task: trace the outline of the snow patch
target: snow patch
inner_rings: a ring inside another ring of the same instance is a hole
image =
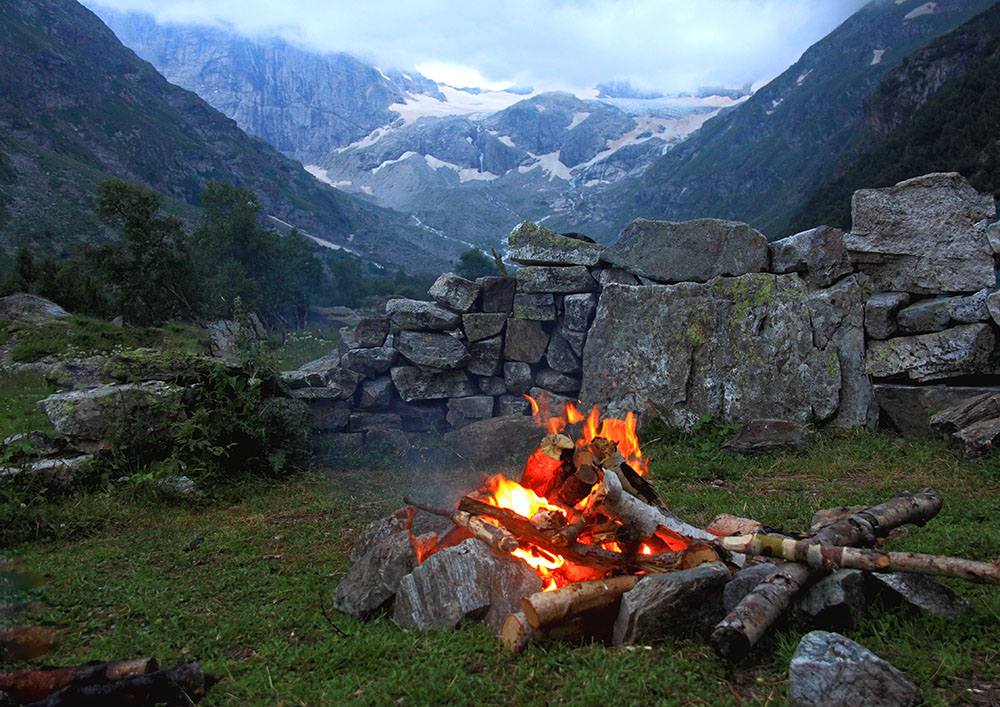
[[[870,65],[876,65],[881,63],[885,50],[873,50],[873,57]]]
[[[337,188],[344,186],[349,186],[353,183],[349,181],[334,181],[329,178],[327,170],[322,168],[317,165],[304,165],[304,169],[318,180],[331,186]]]
[[[527,95],[519,95],[502,91],[496,92],[485,92],[475,95],[447,86],[440,86],[440,92],[448,99],[444,102],[432,97],[422,94],[414,96],[411,93],[404,104],[391,104],[388,109],[402,116],[405,125],[411,124],[421,117],[435,116],[439,117],[455,115],[485,115],[502,110],[518,102],[534,96],[537,92]]]
[[[590,116],[590,112],[576,112],[573,116],[572,122],[567,126],[566,130],[570,131],[579,125]]]
[[[519,173],[523,174],[540,167],[544,174],[548,177],[550,182],[556,178],[568,181],[572,179],[571,169],[559,161],[558,152],[554,152],[541,155],[536,155],[529,152],[528,154],[537,161],[529,166],[518,166]]]
[[[394,131],[390,128],[383,128],[377,128],[371,133],[360,140],[343,147],[335,149],[338,153],[343,152],[349,149],[362,149],[374,145],[382,138]]]
[[[806,78],[814,71],[810,69],[800,75],[796,80],[796,85],[801,86]]]
[[[442,168],[447,168],[456,172],[459,176],[460,182],[473,181],[491,181],[500,177],[499,176],[486,171],[481,172],[477,170],[469,168],[463,168],[455,164],[444,161],[430,155],[425,155],[424,158],[427,165],[436,171]]]
[[[369,171],[373,174],[376,174],[383,168],[389,165],[395,164],[406,160],[418,154],[414,151],[406,151],[398,158],[385,161]]]
[[[912,10],[904,16],[904,21],[907,21],[923,15],[934,14],[937,9],[937,4],[934,2],[927,2]]]
[[[516,146],[511,137],[507,136],[501,136],[497,138],[501,143],[507,146],[512,148],[516,147]]]

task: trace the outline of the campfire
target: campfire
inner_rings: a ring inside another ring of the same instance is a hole
[[[519,595],[521,611],[505,610],[493,620],[505,645],[516,652],[537,637],[598,637],[623,642],[645,630],[642,626],[681,623],[710,604],[720,614],[713,619],[712,644],[718,654],[731,661],[740,659],[789,605],[798,591],[830,570],[848,567],[881,573],[902,571],[958,577],[977,582],[1000,583],[999,565],[961,559],[865,549],[905,523],[923,524],[939,511],[942,499],[932,490],[902,494],[871,508],[823,511],[812,535],[793,537],[764,534],[759,523],[730,516],[704,530],[684,522],[665,507],[646,477],[648,465],[638,443],[635,418],[630,412],[624,420],[601,417],[596,406],[585,415],[569,402],[553,416],[542,402],[529,398],[536,422],[548,433],[527,460],[519,483],[498,474],[490,477],[476,490],[463,496],[454,508],[441,508],[407,497],[408,506],[384,521],[392,533],[405,529],[410,553],[418,567],[446,549],[478,541],[530,568],[541,580],[541,590]],[[721,622],[722,589],[752,555],[784,560],[769,566],[770,573],[749,589]],[[416,509],[449,519],[452,527],[444,532],[415,535],[410,530]],[[375,566],[358,571],[396,577],[396,587],[406,584],[407,566],[388,573],[381,565],[387,556],[404,557],[398,546],[375,551]],[[365,538],[355,548],[380,542]],[[441,585],[424,592],[440,593]]]

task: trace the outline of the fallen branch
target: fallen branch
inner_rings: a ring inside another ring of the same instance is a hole
[[[41,626],[22,626],[20,627],[4,628],[0,629],[0,656],[8,656],[21,659],[31,659],[43,655],[54,647],[58,639],[59,631],[53,627]]]
[[[48,668],[10,673],[0,673],[0,693],[5,693],[10,700],[19,703],[29,703],[45,699],[50,695],[69,686],[79,687],[112,683],[120,680],[150,673],[157,670],[157,661],[151,658],[87,663],[74,667]]]
[[[517,539],[503,528],[487,523],[481,517],[459,510],[451,510],[423,503],[409,497],[404,497],[404,503],[429,513],[450,518],[455,525],[466,530],[474,537],[503,552],[511,552],[519,547]]]
[[[731,663],[743,658],[787,607],[815,571],[806,565],[779,562],[777,572],[756,585],[714,630],[711,639],[712,647],[718,655]],[[873,544],[877,538],[886,536],[894,528],[907,523],[922,524],[937,514],[941,506],[941,497],[935,492],[929,489],[917,494],[903,492],[886,502],[843,518],[823,528],[812,540],[816,543],[843,546]]]
[[[105,685],[69,686],[36,703],[32,707],[78,707],[91,705],[105,707],[122,707],[140,704],[192,705],[204,697],[206,692],[216,681],[214,676],[204,673],[196,660],[169,669],[127,678]]]
[[[652,506],[637,497],[625,491],[617,474],[605,471],[603,480],[595,485],[591,495],[594,500],[593,507],[604,514],[636,527],[642,537],[647,538],[653,536],[658,527],[664,527],[679,535],[708,542],[714,541],[717,537],[701,529],[686,523],[661,506]]]
[[[827,545],[811,540],[794,541],[788,538],[763,534],[748,535],[720,538],[716,544],[727,550],[760,556],[773,557],[824,569],[850,568],[873,572],[908,572],[939,576],[955,577],[977,583],[1000,584],[1000,566],[961,558],[906,552],[885,552],[841,546]]]

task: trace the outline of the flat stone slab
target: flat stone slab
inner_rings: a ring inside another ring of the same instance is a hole
[[[716,276],[736,276],[764,271],[768,263],[767,241],[761,233],[747,224],[716,219],[700,219],[684,222],[651,221],[637,218],[625,228],[617,242],[604,252],[603,260],[632,273],[660,282],[668,283],[687,282],[705,282]]]
[[[367,348],[376,347],[380,347],[384,345],[390,329],[390,319],[387,317],[363,317],[354,329],[354,336],[358,346]]]
[[[519,269],[516,274],[518,292],[527,293],[546,293],[569,294],[596,292],[600,287],[585,266],[526,266]]]
[[[505,341],[504,356],[505,360],[532,363],[538,363],[545,354],[549,341],[549,336],[539,322],[520,319],[512,319],[508,321]]]
[[[474,422],[492,417],[495,403],[494,398],[487,395],[477,395],[468,397],[449,399],[447,406],[448,411],[446,418],[448,422],[455,430],[465,427]]]
[[[457,328],[461,321],[461,314],[434,303],[417,300],[405,299],[392,299],[387,302],[385,309],[393,324],[404,330],[448,330]]]
[[[896,319],[897,313],[910,302],[910,294],[901,292],[876,292],[865,303],[865,327],[870,338],[877,339],[886,339],[892,337],[898,330]]]
[[[542,582],[536,573],[523,562],[509,555],[495,550],[479,540],[471,538],[455,546],[443,549],[429,557],[401,580],[393,606],[393,617],[402,627],[424,631],[435,629],[452,629],[464,620],[482,620],[498,632],[509,614],[519,611],[521,598],[542,590]]]
[[[593,293],[581,293],[577,294],[570,294],[565,297],[563,302],[564,310],[564,316],[563,323],[566,328],[580,332],[586,332],[589,327],[598,302],[598,296]]]
[[[473,395],[478,392],[477,386],[472,382],[464,370],[453,370],[441,372],[425,371],[413,366],[398,366],[389,370],[392,380],[401,399],[405,402],[440,399]]]
[[[525,221],[518,226],[507,236],[512,261],[525,265],[574,265],[595,266],[599,261],[603,247],[597,244],[561,235],[541,226]]]
[[[907,604],[934,615],[950,619],[955,619],[972,613],[973,607],[971,603],[947,585],[930,576],[913,573],[901,573],[870,573],[868,578],[871,583]]]
[[[500,374],[502,370],[503,356],[503,337],[498,335],[490,338],[474,342],[468,345],[469,358],[467,369],[469,373],[479,376],[490,377]]]
[[[993,373],[993,366],[991,361],[995,338],[992,330],[988,324],[970,324],[955,327],[939,332],[870,342],[866,359],[866,369],[869,375],[879,378],[904,375],[911,380],[919,382],[962,376]]]
[[[513,305],[513,314],[516,319],[538,321],[554,321],[556,317],[555,301],[553,294],[536,293],[530,294],[518,293],[514,296]]]
[[[955,292],[974,292],[996,284],[992,250],[986,234],[987,219],[995,217],[996,209],[992,195],[980,194],[958,173],[933,173],[901,182],[889,188],[858,190],[852,198],[853,228],[844,239],[855,266],[871,278],[871,285],[877,290],[932,294]]]
[[[813,631],[802,638],[789,664],[789,704],[798,707],[861,705],[868,707],[907,707],[916,703],[920,696],[918,689],[896,668],[858,644],[838,634],[824,631]]]
[[[507,313],[467,313],[462,316],[462,327],[467,339],[471,342],[477,341],[499,335],[503,332],[507,319]]]
[[[815,434],[800,424],[791,421],[767,419],[757,419],[741,425],[734,439],[723,445],[722,449],[729,452],[744,454],[758,453],[782,449],[802,449],[810,445],[815,438]]]
[[[390,345],[373,348],[357,348],[346,351],[341,360],[342,368],[356,372],[368,377],[376,377],[386,372],[398,359],[398,349]]]
[[[983,322],[990,321],[991,317],[987,302],[988,290],[984,289],[972,295],[926,299],[901,309],[897,315],[897,322],[900,333],[919,333],[939,331],[956,324]]]
[[[443,333],[404,330],[398,333],[396,344],[399,354],[408,361],[418,366],[439,369],[453,369],[462,367],[469,362],[470,355],[466,346],[459,338]]]
[[[481,291],[478,308],[484,313],[497,313],[510,314],[512,310],[513,297],[516,290],[516,280],[512,277],[488,276],[476,279],[476,283],[480,285]]]

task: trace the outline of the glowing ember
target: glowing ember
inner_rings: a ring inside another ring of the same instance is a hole
[[[554,591],[559,585],[553,571],[565,566],[566,560],[561,556],[552,554],[540,549],[528,549],[520,548],[510,553],[524,561],[538,573],[545,583],[543,591]]]
[[[523,487],[519,483],[509,480],[498,474],[488,479],[486,484],[492,495],[485,500],[489,503],[497,507],[509,509],[526,518],[530,518],[541,510],[546,510],[565,513],[565,509],[551,503],[536,494],[530,489]]]

